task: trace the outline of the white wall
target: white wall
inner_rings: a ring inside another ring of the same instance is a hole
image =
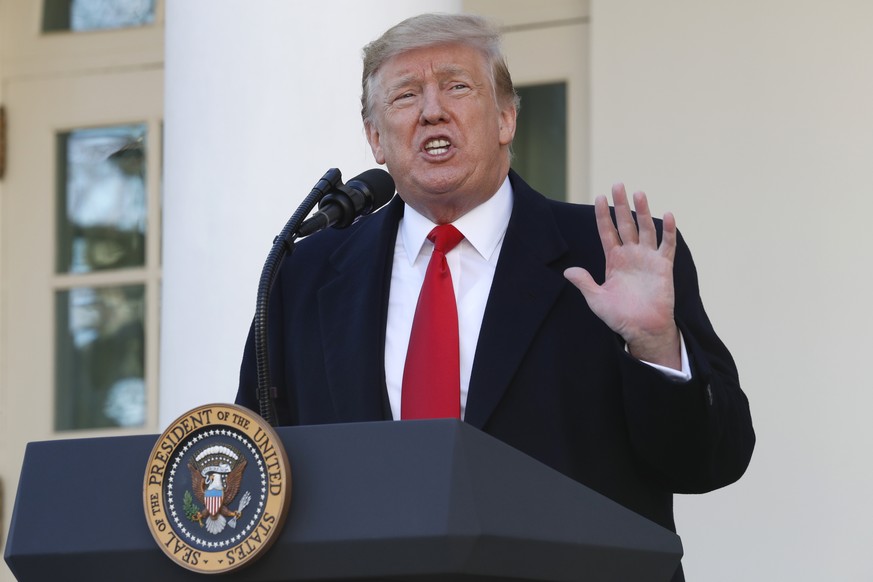
[[[181,413],[205,402],[234,400],[243,346],[254,311],[259,275],[273,240],[305,196],[329,167],[340,167],[346,180],[375,165],[364,137],[360,116],[361,48],[404,17],[426,11],[457,11],[460,0],[408,0],[289,2],[281,0],[242,1],[190,0],[166,3],[165,177],[160,429]]]
[[[873,185],[873,3],[866,0],[592,0],[592,191],[605,194],[614,180],[648,192],[657,212],[672,210],[695,255],[702,284],[702,295],[714,324],[735,355],[758,433],[758,445],[749,471],[737,485],[702,497],[677,497],[677,520],[686,550],[686,573],[691,581],[867,581],[872,579],[873,515],[873,430],[868,419],[873,408],[873,382],[867,368],[873,325]]]

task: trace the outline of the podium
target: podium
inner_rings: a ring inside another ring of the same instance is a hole
[[[220,577],[236,581],[360,580],[431,581],[493,581],[500,580],[668,582],[678,565],[683,551],[677,535],[643,518],[505,444],[456,419],[423,421],[381,422],[277,428],[292,468],[292,499],[285,527],[274,546],[256,563]],[[50,580],[202,581],[205,575],[182,569],[165,556],[149,532],[142,505],[143,476],[156,435],[29,443],[27,447],[4,558],[19,582]]]

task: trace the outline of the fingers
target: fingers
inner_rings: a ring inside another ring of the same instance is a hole
[[[641,244],[649,248],[660,249],[665,255],[671,258],[675,255],[676,239],[676,226],[675,219],[671,213],[665,214],[663,221],[664,230],[662,243],[659,248],[657,233],[645,192],[639,191],[633,194],[633,202],[636,221],[631,210],[626,191],[623,183],[618,183],[611,187],[615,212],[615,224],[609,219],[608,206],[605,197],[599,196],[595,202],[598,229],[605,251],[612,246],[624,244]]]
[[[580,290],[584,296],[588,297],[588,294],[596,291],[599,286],[594,280],[587,270],[579,267],[569,267],[564,272],[564,277]]]
[[[603,249],[606,254],[613,248],[617,246],[621,246],[621,241],[613,223],[609,208],[608,202],[605,196],[598,196],[595,200],[595,214],[597,227]]]
[[[644,245],[650,248],[657,248],[657,235],[645,193],[641,192],[634,193],[634,207],[636,211],[639,230],[639,242]]]
[[[666,212],[663,218],[663,227],[662,242],[659,250],[667,258],[672,261],[674,260],[677,243],[677,231],[675,218],[673,214],[669,212]]]
[[[612,186],[612,193],[615,211],[616,221],[619,235],[623,244],[633,244],[638,242],[638,233],[628,201],[624,185],[619,183]]]

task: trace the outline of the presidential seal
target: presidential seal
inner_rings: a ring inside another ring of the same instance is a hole
[[[220,573],[232,571],[254,562],[270,547],[280,532],[290,503],[291,479],[289,463],[278,434],[259,415],[243,407],[227,404],[209,404],[185,413],[168,426],[152,449],[145,475],[143,494],[144,508],[150,531],[161,549],[174,561],[187,569],[203,573]]]

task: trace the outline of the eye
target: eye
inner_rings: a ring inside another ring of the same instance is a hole
[[[399,101],[412,98],[415,94],[414,93],[410,91],[405,91],[407,92],[402,92],[397,94],[394,98],[394,101]]]

